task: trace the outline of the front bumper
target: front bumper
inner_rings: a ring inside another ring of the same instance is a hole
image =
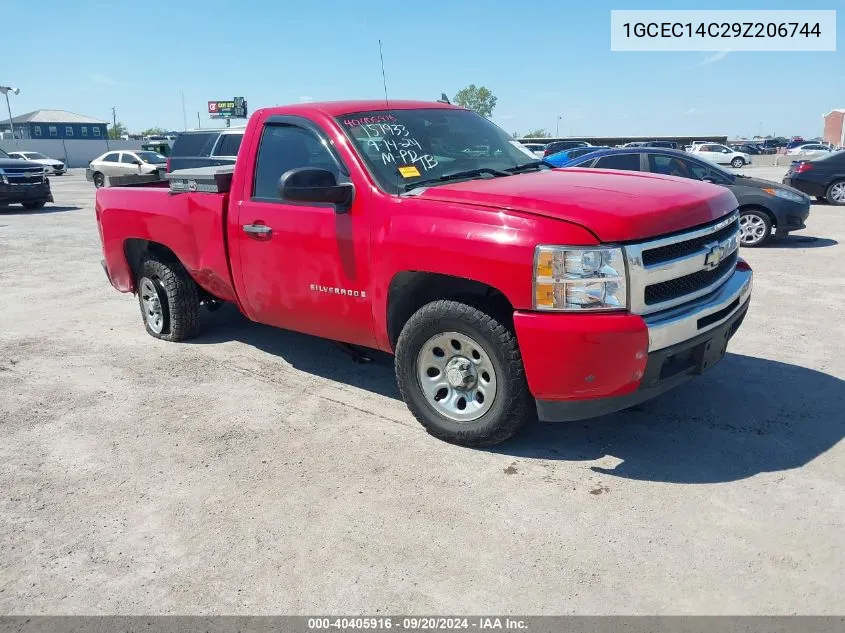
[[[32,185],[12,185],[0,184],[0,203],[5,204],[11,204],[34,201],[40,201],[53,202],[53,197],[49,185],[49,181],[44,183]]]
[[[710,367],[723,357],[728,341],[740,325],[748,309],[752,285],[752,271],[742,262],[728,281],[714,292],[691,303],[645,317],[627,314],[559,315],[515,313],[514,322],[523,357],[529,388],[536,399],[539,417],[551,421],[578,420],[611,413],[655,397]]]

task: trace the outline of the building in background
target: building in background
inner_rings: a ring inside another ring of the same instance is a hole
[[[823,135],[826,142],[836,146],[845,146],[845,125],[842,124],[845,117],[845,109],[835,109],[824,116],[824,131]]]
[[[58,139],[89,140],[104,140],[107,136],[107,122],[90,117],[61,110],[39,110],[12,117],[12,122],[16,137],[23,139],[33,139],[54,140]],[[11,132],[8,118],[0,123],[0,132]]]

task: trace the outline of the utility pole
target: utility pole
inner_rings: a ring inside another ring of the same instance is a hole
[[[182,92],[181,95],[182,106],[183,120],[183,130],[187,130],[187,121],[185,105],[184,92]]]
[[[113,133],[115,137],[115,140],[117,140],[117,136],[116,117],[116,107],[114,106],[112,107],[113,121]]]
[[[557,118],[556,125],[556,137],[559,137],[559,127],[562,116],[558,116]]]
[[[200,113],[198,110],[196,114],[197,114],[198,128],[202,130],[201,126]]]

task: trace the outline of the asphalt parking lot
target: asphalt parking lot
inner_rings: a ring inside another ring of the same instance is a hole
[[[52,180],[56,203],[37,213],[10,206],[0,214],[0,614],[267,614],[376,613],[559,614],[841,614],[845,609],[841,580],[845,562],[845,340],[845,277],[845,209],[814,203],[807,229],[771,246],[742,252],[756,271],[753,305],[725,360],[705,376],[635,410],[581,423],[532,425],[519,439],[490,450],[470,450],[427,437],[399,399],[389,361],[357,365],[329,342],[246,322],[233,308],[205,314],[203,337],[184,345],[160,342],[145,334],[135,297],[114,292],[103,275],[91,186],[78,169]],[[760,167],[743,172],[779,180],[786,168]]]

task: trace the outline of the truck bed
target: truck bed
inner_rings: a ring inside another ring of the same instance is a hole
[[[97,192],[96,216],[101,235],[108,276],[113,286],[123,292],[135,292],[135,280],[130,259],[133,240],[147,240],[164,244],[179,260],[202,288],[216,297],[226,301],[237,301],[227,257],[226,220],[228,193],[175,193],[157,184],[146,186],[103,188]]]

